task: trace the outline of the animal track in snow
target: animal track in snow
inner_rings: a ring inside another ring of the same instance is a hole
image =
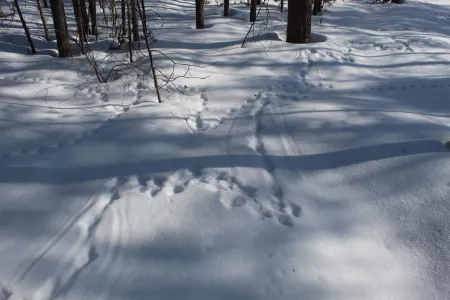
[[[275,172],[276,168],[276,164],[272,161],[264,143],[264,108],[272,104],[277,95],[273,88],[268,89],[258,92],[255,97],[256,97],[251,106],[247,108],[250,116],[252,116],[253,130],[253,134],[249,139],[249,146],[257,153],[261,160],[262,168],[266,170],[270,178],[267,183],[271,185],[271,194],[268,201],[258,197],[268,197],[265,195],[251,195],[253,202],[258,203],[255,210],[263,217],[269,217],[276,216],[277,221],[281,224],[290,227],[294,225],[291,217],[300,217],[301,208],[286,201],[283,188],[278,179]]]
[[[201,182],[206,183],[210,185],[217,190],[220,194],[220,201],[226,208],[241,207],[243,206],[256,197],[257,189],[253,187],[244,185],[235,177],[230,175],[226,172],[220,172],[214,177],[209,179],[207,175],[201,179]]]
[[[40,299],[55,299],[65,294],[82,270],[88,266],[98,255],[93,239],[97,228],[101,222],[106,211],[116,200],[120,199],[120,193],[119,189],[124,181],[118,178],[111,178],[103,184],[100,188],[74,216],[67,220],[65,224],[42,248],[35,251],[33,256],[23,266],[16,277],[18,281],[27,282],[38,273],[41,282],[34,295]],[[7,299],[12,295],[18,299],[27,299],[8,289],[2,289],[0,295],[0,299]],[[54,257],[59,257],[48,271],[44,266],[47,266],[49,261],[53,261]],[[69,244],[66,239],[71,239]]]
[[[413,49],[409,47],[409,44],[404,42],[405,41],[399,41],[392,38],[391,37],[392,42],[383,41],[379,42],[370,41],[368,42],[349,42],[347,46],[348,46],[349,50],[351,48],[358,50],[365,51],[390,51],[395,52],[399,51],[406,52],[414,52],[414,50]]]
[[[124,111],[111,116],[107,119],[99,123],[91,129],[78,134],[74,137],[63,141],[59,141],[55,142],[35,148],[23,148],[18,150],[14,150],[0,155],[0,162],[10,157],[13,157],[29,155],[38,155],[42,154],[51,150],[55,150],[60,148],[74,145],[79,143],[86,138],[92,136],[105,126],[110,122],[118,118]]]
[[[186,94],[185,96],[187,104],[184,110],[187,110],[186,116],[186,120],[192,130],[196,132],[199,131],[203,131],[215,128],[222,123],[224,118],[206,118],[205,113],[209,110],[208,105],[209,100],[206,94],[206,90],[199,90],[196,88],[192,88],[184,87]]]
[[[133,107],[139,104],[138,100],[136,100],[132,104],[128,106],[114,105],[108,105],[106,108],[113,112],[113,114],[90,129],[80,133],[74,136],[73,138],[62,141],[58,141],[45,145],[40,146],[36,148],[24,148],[0,154],[0,163],[8,158],[13,157],[28,155],[39,155],[49,151],[78,144],[85,139],[94,135],[113,121],[119,118],[124,113],[130,110],[130,107]],[[136,96],[137,99],[140,97]]]
[[[170,174],[146,175],[140,175],[134,180],[135,184],[127,184],[148,197],[153,198],[159,195],[170,198],[176,194],[182,193],[190,186],[199,184],[203,184],[207,189],[217,193],[221,204],[227,209],[243,208],[247,210],[250,214],[262,219],[267,218],[273,218],[283,225],[292,226],[293,224],[290,216],[299,217],[301,212],[301,208],[290,203],[284,204],[277,203],[276,198],[273,205],[267,205],[267,201],[259,199],[265,195],[258,195],[257,188],[244,184],[236,177],[225,171],[194,171],[186,169],[182,169]],[[279,197],[282,193],[281,189],[279,192],[275,192],[275,195]]]
[[[138,181],[140,186],[139,191],[145,195],[151,198],[156,197],[158,194],[163,193],[168,197],[178,194],[184,191],[189,185],[199,183],[198,174],[190,170],[186,169],[181,169],[170,175],[158,174],[160,175],[147,175],[139,176]]]
[[[29,155],[39,155],[49,151],[78,144],[87,138],[92,136],[105,127],[111,122],[121,117],[122,114],[130,110],[130,108],[137,106],[141,98],[141,91],[150,89],[141,82],[131,84],[130,90],[135,94],[135,100],[129,105],[109,105],[101,104],[104,108],[112,113],[109,117],[101,121],[90,129],[80,133],[69,139],[61,141],[56,141],[46,145],[42,145],[36,148],[24,148],[0,154],[0,163],[4,160],[10,157]],[[102,102],[108,102],[108,94],[103,90],[107,88],[99,84],[96,88],[90,87],[84,87],[84,83],[76,86],[78,88],[78,92],[83,94],[90,98],[98,99]]]

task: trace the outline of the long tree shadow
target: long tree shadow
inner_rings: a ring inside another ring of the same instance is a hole
[[[109,178],[117,176],[122,177],[150,173],[159,173],[173,171],[180,169],[201,169],[237,167],[264,168],[256,155],[213,155],[209,156],[203,156],[142,161],[105,165],[70,168],[35,167],[20,167],[3,165],[0,172],[0,181],[7,183],[33,183],[66,184]],[[277,169],[295,171],[313,171],[346,166],[361,163],[403,156],[432,153],[443,153],[448,152],[442,142],[434,140],[422,140],[416,141],[393,143],[355,148],[327,153],[296,156],[286,156],[266,155],[275,164]],[[183,139],[180,137],[171,137],[175,139]]]

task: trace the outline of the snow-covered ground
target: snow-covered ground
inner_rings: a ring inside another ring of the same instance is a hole
[[[270,4],[271,21],[264,27],[259,21],[245,48],[239,48],[249,27],[247,6],[234,2],[230,18],[224,18],[214,2],[206,6],[205,30],[195,30],[194,1],[148,0],[147,4],[165,19],[164,28],[156,18],[153,46],[181,64],[193,64],[188,78],[180,78],[175,82],[183,97],[171,85],[163,94],[163,104],[157,103],[151,79],[123,76],[107,84],[99,84],[84,57],[61,60],[54,57],[55,41],[45,43],[34,3],[22,6],[39,54],[29,55],[17,15],[0,37],[0,300],[37,299],[450,299],[450,156],[444,145],[450,138],[450,4],[449,0],[411,1],[401,5],[353,1],[337,2],[320,16],[313,18],[314,43],[306,45],[285,44],[285,13],[276,12],[276,2]],[[107,61],[106,42],[93,42],[94,54]],[[171,68],[162,55],[155,55],[156,64]]]

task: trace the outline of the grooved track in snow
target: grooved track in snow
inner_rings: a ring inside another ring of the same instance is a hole
[[[284,146],[285,156],[291,155],[293,150],[297,155],[301,152],[292,137],[287,138],[283,132],[286,128],[283,120],[273,117],[270,112],[267,117],[264,112],[276,106],[276,93],[270,90],[278,90],[278,86],[259,91],[252,100],[247,101],[247,105],[242,108],[232,120],[225,141],[225,153],[230,154],[236,143],[246,143],[248,148],[253,151],[260,167],[255,169],[231,168],[223,172],[217,179],[218,189],[224,193],[224,199],[229,199],[223,203],[227,207],[245,207],[251,215],[260,218],[274,218],[278,223],[291,228],[294,224],[292,217],[296,218],[301,215],[301,207],[287,199],[282,184],[277,177],[277,167],[274,161],[270,158],[271,154],[265,144],[265,124],[269,121],[276,123],[279,129],[280,143]],[[238,140],[235,136],[238,128],[251,128],[244,141]],[[223,189],[223,185],[218,183],[224,181],[228,182],[227,187],[232,190],[227,194]],[[257,187],[260,183],[262,186]]]
[[[264,109],[268,106],[273,106],[269,99],[276,99],[276,95],[264,92],[259,95],[259,98],[252,113],[255,126],[255,133],[254,131],[255,141],[253,145],[252,145],[254,149],[260,156],[263,162],[263,164],[270,176],[272,184],[272,194],[270,197],[273,208],[277,213],[278,222],[286,226],[293,226],[293,224],[290,215],[296,217],[300,217],[301,208],[298,206],[285,200],[283,188],[277,178],[275,173],[276,169],[276,164],[271,160],[264,144],[263,136],[264,124],[263,117],[264,119]],[[284,130],[280,130],[281,135]]]
[[[39,276],[43,283],[36,292],[33,299],[52,299],[64,294],[74,283],[81,271],[97,257],[97,252],[92,241],[94,235],[97,227],[101,221],[104,214],[111,204],[120,197],[118,189],[121,183],[119,179],[114,178],[105,182],[101,188],[67,224],[62,230],[31,258],[24,265],[15,280],[24,283],[28,282],[28,276]],[[52,257],[58,257],[58,262],[49,265],[47,261],[52,261]],[[14,291],[8,291],[16,296],[18,294]],[[45,270],[43,273],[38,270]]]

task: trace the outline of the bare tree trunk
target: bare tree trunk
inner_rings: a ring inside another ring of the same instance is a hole
[[[122,28],[122,35],[125,40],[126,32],[126,0],[121,0],[121,6]]]
[[[57,42],[58,52],[60,58],[71,57],[72,53],[70,48],[69,37],[66,19],[63,0],[51,0],[51,7],[53,20]]]
[[[204,0],[195,0],[196,8],[196,28],[199,29],[204,29]]]
[[[47,0],[43,0],[44,8],[48,8]]]
[[[144,35],[147,49],[148,51],[151,67],[156,92],[158,100],[158,103],[162,103],[161,97],[160,95],[157,77],[152,52],[151,50],[149,37],[146,19],[145,5],[144,0],[141,0],[142,12],[139,10],[141,14],[141,18],[143,30]],[[137,0],[138,8],[139,6],[139,0]]]
[[[313,15],[317,15],[320,11],[321,13],[322,7],[322,0],[314,0],[313,13]]]
[[[103,0],[99,0],[99,2],[98,2],[100,6],[100,7],[102,10],[103,15],[105,24],[108,25],[109,25],[109,23],[108,19],[106,15],[105,6],[105,1]]]
[[[132,23],[133,37],[133,41],[138,41],[140,40],[139,31],[138,16],[137,11],[136,0],[130,0],[131,11],[132,15],[131,14]]]
[[[261,0],[257,0],[256,3],[256,5],[261,5]]]
[[[33,54],[36,54],[36,51],[32,40],[27,26],[22,14],[17,0],[13,0],[13,3],[19,15],[20,21],[21,19],[22,26],[25,32],[27,40]]]
[[[229,16],[229,0],[224,0],[224,16]]]
[[[312,6],[310,0],[288,0],[288,13],[287,36],[287,43],[309,43],[311,38],[311,22]]]
[[[132,43],[132,36],[131,17],[131,11],[129,1],[126,1],[127,6],[127,10],[128,28],[128,42],[130,58],[130,63],[133,63]]]
[[[255,22],[256,20],[256,6],[257,0],[251,0],[250,13],[250,22]]]
[[[81,0],[72,0],[76,22],[80,46],[82,55],[83,54],[85,54],[84,44],[85,40],[83,23],[82,16],[80,1]]]
[[[90,16],[92,28],[91,30],[91,34],[97,36],[97,32],[96,7],[96,0],[89,0],[88,3],[89,14]]]
[[[284,8],[284,0],[281,0],[280,7],[280,12],[283,12]]]
[[[46,40],[49,41],[50,41],[49,33],[48,30],[45,18],[45,16],[43,12],[40,0],[37,0],[37,4],[40,15],[44,30]]]
[[[87,36],[89,32],[89,19],[86,8],[86,0],[79,0],[80,2],[80,7],[82,20],[84,37],[84,38],[87,43]]]
[[[112,25],[114,33],[116,31],[117,13],[116,9],[115,0],[110,0],[110,10],[112,21]]]

